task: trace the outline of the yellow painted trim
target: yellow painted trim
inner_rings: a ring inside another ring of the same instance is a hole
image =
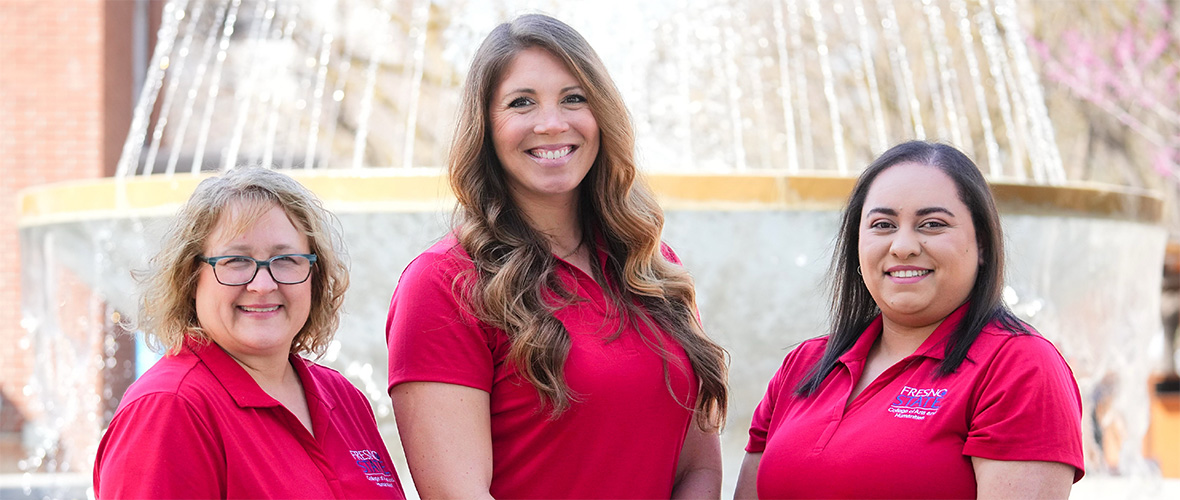
[[[789,174],[770,170],[764,173],[694,174],[648,173],[647,178],[663,207],[670,210],[841,210],[856,179],[823,173]],[[207,175],[178,174],[171,177],[160,175],[117,181],[111,178],[66,182],[29,188],[19,193],[19,224],[23,227],[70,221],[146,216],[165,216],[175,211]],[[293,171],[288,172],[323,199],[328,208],[341,213],[407,211],[448,211],[455,200],[440,169],[366,169]],[[1053,214],[1094,216],[1153,223],[1163,221],[1164,199],[1153,193],[1097,183],[1051,186],[998,182],[991,186],[1003,213]]]
[[[1060,186],[1047,186],[1011,183],[992,183],[992,190],[1000,210],[1005,213],[1022,213],[1041,214],[1045,213],[1088,214],[1118,219],[1152,223],[1163,223],[1165,201],[1160,194],[1113,185],[1092,183],[1077,183]]]

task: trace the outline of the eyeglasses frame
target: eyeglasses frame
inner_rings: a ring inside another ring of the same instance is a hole
[[[259,260],[248,256],[236,255],[227,255],[211,257],[206,257],[202,255],[196,256],[197,260],[209,264],[213,269],[214,275],[218,283],[224,286],[241,286],[250,284],[257,276],[259,270],[265,266],[272,279],[277,284],[291,285],[304,283],[310,278],[312,269],[317,261],[317,254],[309,254],[293,253],[276,255],[266,260]],[[222,281],[216,272],[216,262],[231,258],[242,258],[254,261],[255,265],[254,273],[250,279],[241,283],[229,284]],[[278,259],[293,256],[307,258],[309,262],[309,270],[308,275],[301,280],[294,282],[287,282],[278,280],[274,275],[271,266],[272,262]]]

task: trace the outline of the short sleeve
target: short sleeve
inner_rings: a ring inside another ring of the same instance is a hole
[[[749,433],[749,438],[745,450],[750,453],[760,453],[764,451],[772,428],[775,409],[781,404],[790,404],[796,387],[819,359],[826,345],[827,337],[822,337],[804,342],[790,352],[770,381],[765,395],[753,413]]]
[[[1021,335],[1009,338],[993,359],[977,389],[968,434],[963,453],[969,456],[998,460],[1059,462],[1075,467],[1075,482],[1085,474],[1081,439],[1081,400],[1079,390],[1071,370],[1053,345],[1038,335]]]
[[[438,382],[462,385],[490,392],[494,376],[493,347],[484,328],[471,314],[462,307],[454,291],[454,279],[458,276],[461,263],[458,258],[445,251],[439,253],[428,251],[415,259],[404,271],[394,292],[387,319],[386,332],[388,349],[389,389],[401,383],[419,381]]]
[[[760,453],[764,451],[776,401],[781,385],[780,370],[771,381],[763,398],[753,413],[749,430],[749,438],[744,451],[750,453]]]
[[[167,393],[147,394],[121,409],[111,423],[100,444],[94,468],[94,491],[97,499],[112,498],[128,499],[141,498],[225,498],[226,492],[225,457],[220,441],[197,412],[178,395]]]
[[[784,390],[791,393],[793,386],[788,385],[789,374],[801,349],[797,348],[786,357],[780,367],[771,379],[764,397],[756,408],[753,414],[749,431],[749,439],[745,450],[750,453],[760,453],[764,451],[772,423],[773,414],[778,400]]]

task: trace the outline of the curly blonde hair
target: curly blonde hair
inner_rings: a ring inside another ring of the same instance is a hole
[[[665,217],[636,168],[634,157],[635,138],[630,118],[621,96],[594,50],[573,28],[549,16],[525,15],[494,29],[478,49],[464,87],[455,135],[448,162],[449,181],[460,205],[456,209],[456,231],[459,242],[472,259],[476,270],[469,281],[461,274],[455,285],[479,319],[506,332],[512,340],[509,357],[551,408],[551,419],[560,415],[576,397],[565,381],[563,367],[571,345],[569,333],[553,314],[552,295],[572,299],[554,274],[554,258],[543,236],[531,227],[508,193],[505,174],[493,148],[488,110],[494,89],[518,52],[536,46],[554,55],[577,78],[600,129],[600,150],[580,188],[579,214],[584,234],[601,236],[608,257],[606,271],[620,289],[607,292],[631,322],[656,323],[685,350],[701,388],[696,405],[696,421],[703,430],[721,427],[727,411],[727,353],[706,336],[695,312],[695,289],[686,270],[667,261],[662,254],[660,238]],[[667,368],[668,351],[657,339],[643,339],[664,357]]]
[[[197,257],[203,253],[205,243],[229,209],[234,208],[232,234],[241,234],[275,205],[281,208],[295,227],[308,238],[311,253],[317,254],[311,278],[311,308],[308,319],[292,341],[291,352],[323,354],[338,325],[345,292],[349,284],[349,271],[339,223],[336,217],[324,208],[316,196],[290,176],[262,167],[251,166],[236,168],[202,181],[178,212],[161,244],[161,249],[151,260],[148,270],[137,274],[144,289],[138,326],[146,333],[149,347],[175,355],[188,337],[203,342],[212,341],[201,327],[196,314],[195,293],[202,262]]]

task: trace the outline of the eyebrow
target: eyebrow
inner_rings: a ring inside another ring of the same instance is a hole
[[[279,244],[269,247],[268,250],[273,254],[278,254],[282,252],[289,252],[295,249],[294,246],[287,244]],[[224,252],[249,252],[253,249],[246,245],[232,245],[221,250]]]
[[[918,216],[925,216],[934,213],[943,213],[955,218],[954,213],[947,209],[942,207],[927,207],[919,209],[914,213]],[[897,211],[891,208],[880,207],[876,207],[869,210],[866,215],[877,213],[895,217],[899,214]]]
[[[505,93],[506,97],[508,95],[520,93],[529,94],[537,94],[536,90],[531,88],[519,88]],[[560,93],[563,94],[576,90],[580,90],[582,86],[578,85],[566,87],[561,89]]]

